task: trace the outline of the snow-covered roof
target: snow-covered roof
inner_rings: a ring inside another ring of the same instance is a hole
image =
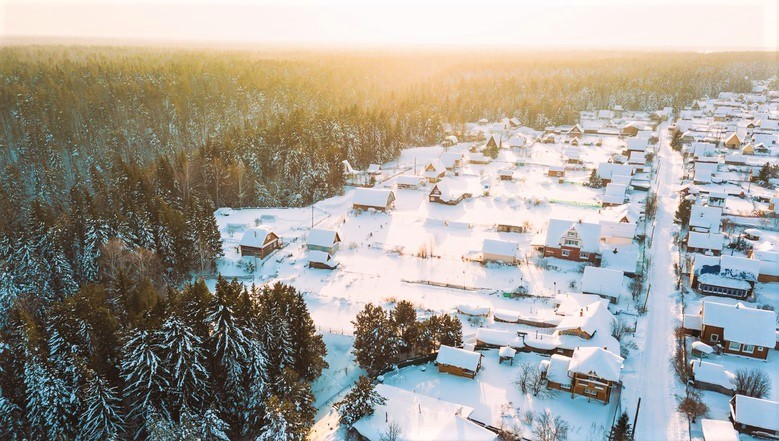
[[[385,208],[390,201],[394,200],[394,194],[391,190],[370,188],[356,188],[353,197],[353,204],[370,207]]]
[[[599,163],[597,171],[597,176],[603,179],[612,179],[613,175],[629,176],[633,174],[633,167],[629,165],[625,164],[605,163]]]
[[[550,219],[548,223],[545,246],[557,248],[563,243],[565,235],[572,229],[576,232],[581,240],[581,251],[588,252],[594,253],[599,251],[600,225],[598,224],[580,222],[558,219]]]
[[[712,182],[712,175],[716,172],[718,164],[717,163],[696,161],[694,164],[694,182],[699,183],[708,183]]]
[[[438,177],[442,175],[446,172],[446,168],[442,165],[440,161],[431,161],[425,166],[424,170],[424,174],[426,177],[433,178]]]
[[[569,293],[564,294],[558,294],[555,298],[556,307],[555,309],[557,314],[562,315],[578,315],[581,309],[595,302],[604,302],[607,301],[596,295],[591,294]]]
[[[617,222],[621,222],[626,219],[628,223],[637,223],[641,217],[641,209],[633,204],[628,203],[617,206],[607,208],[602,210],[602,214],[608,217],[608,218]]]
[[[715,207],[699,205],[693,205],[691,208],[690,220],[689,225],[693,228],[701,228],[708,229],[715,233],[719,233],[722,214],[722,207]]]
[[[623,290],[623,282],[624,275],[623,271],[597,267],[587,266],[584,270],[581,285],[582,291],[586,293],[590,293],[602,295],[612,298],[619,298]]]
[[[615,318],[608,309],[605,299],[599,299],[588,305],[584,305],[579,311],[575,311],[573,314],[565,316],[562,320],[556,327],[556,331],[563,331],[573,329],[580,329],[590,335],[594,335],[597,330],[608,334],[611,330],[611,326]]]
[[[481,357],[481,353],[466,350],[445,345],[441,345],[435,363],[453,366],[468,370],[474,372],[477,370]]]
[[[493,317],[496,319],[507,322],[516,322],[521,318],[521,313],[516,311],[505,309],[495,309],[493,312]]]
[[[707,354],[711,354],[714,352],[714,348],[701,341],[694,341],[691,346],[693,350],[698,352],[701,353]]]
[[[454,167],[457,161],[462,161],[463,157],[463,154],[458,152],[443,152],[440,157],[440,162],[444,167],[449,168]]]
[[[581,347],[574,350],[570,363],[569,370],[576,373],[593,376],[606,380],[616,382],[620,381],[620,373],[624,359],[618,355],[598,347]]]
[[[626,142],[626,148],[631,151],[644,152],[647,148],[649,144],[648,142],[648,138],[642,137],[636,137],[628,138]]]
[[[477,340],[486,344],[496,346],[510,346],[514,348],[522,348],[524,345],[516,332],[485,328],[478,328],[476,334],[476,340]]]
[[[377,164],[369,164],[367,171],[370,174],[377,174],[381,172],[381,165]]]
[[[482,247],[482,252],[485,254],[490,254],[515,258],[517,251],[517,244],[516,242],[491,239],[484,239]]]
[[[239,244],[243,246],[262,248],[265,243],[267,236],[273,233],[268,228],[264,227],[253,227],[246,230]]]
[[[761,275],[779,276],[779,252],[766,250],[754,249],[752,255],[752,259],[759,261],[760,265],[759,270]]]
[[[718,327],[723,329],[723,340],[763,347],[773,348],[776,343],[776,312],[772,311],[747,307],[741,302],[734,305],[714,302],[703,301],[702,324],[706,326]]]
[[[410,441],[434,441],[441,440],[464,441],[493,441],[497,439],[496,434],[467,419],[474,410],[470,407],[430,397],[385,384],[376,384],[375,391],[385,399],[385,404],[377,405],[373,415],[364,417],[354,424],[353,428],[370,441],[378,441],[384,438],[391,423],[401,426],[403,439]]]
[[[458,312],[462,313],[467,315],[480,316],[488,314],[490,310],[489,307],[482,307],[471,305],[458,305],[456,308]]]
[[[695,157],[714,156],[716,155],[716,145],[712,143],[704,142],[695,142],[692,144],[693,154]]]
[[[704,441],[739,441],[740,439],[738,433],[734,428],[731,422],[727,421],[707,419],[702,419],[701,424]]]
[[[566,386],[570,386],[572,384],[572,380],[568,374],[571,361],[570,357],[565,356],[558,354],[553,354],[548,362],[546,373],[547,380]]]
[[[601,253],[602,259],[601,264],[601,268],[623,271],[625,273],[632,274],[636,272],[640,254],[639,247],[632,243],[627,245],[616,245],[602,248]]]
[[[646,162],[646,152],[631,151],[628,160],[628,164],[634,165],[638,165],[645,164]],[[630,138],[633,139],[635,138]]]
[[[723,365],[699,360],[693,360],[691,364],[694,380],[716,385],[733,390],[734,388],[733,380],[735,379],[735,375],[725,369]]]
[[[307,256],[308,261],[313,263],[328,264],[332,265],[333,261],[332,256],[328,253],[323,251],[313,250],[308,252],[308,258]]]
[[[341,241],[339,234],[335,230],[317,229],[310,229],[307,239],[307,243],[308,245],[324,247],[330,247],[337,243]]]
[[[416,186],[421,184],[424,178],[420,176],[408,175],[401,175],[397,177],[397,183],[400,185],[412,186]]]
[[[732,416],[735,422],[772,431],[779,431],[779,418],[776,417],[779,415],[779,402],[765,399],[761,399],[740,395],[735,395],[735,408]]]
[[[722,251],[724,240],[724,235],[720,234],[706,233],[694,232],[690,231],[688,236],[687,243],[688,248],[698,248],[700,249]]]
[[[720,257],[720,274],[727,277],[731,277],[748,281],[756,281],[760,272],[760,263],[755,260],[737,256],[725,255]]]
[[[515,349],[510,346],[501,346],[499,350],[499,357],[507,357],[511,358],[515,356],[516,354],[516,349]]]

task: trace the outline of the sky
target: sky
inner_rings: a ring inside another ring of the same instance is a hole
[[[779,0],[513,0],[364,0],[193,0],[130,1],[125,0],[0,0],[0,37],[52,37],[222,43],[252,43],[312,46],[444,46],[599,49],[760,50],[777,50],[779,19]]]

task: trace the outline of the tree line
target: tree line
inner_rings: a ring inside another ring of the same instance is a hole
[[[285,284],[247,288],[238,282],[219,278],[213,294],[201,279],[179,291],[169,287],[160,293],[146,281],[133,285],[131,279],[119,273],[112,284],[87,284],[74,294],[52,304],[50,312],[44,317],[34,314],[33,298],[13,304],[0,337],[0,436],[4,439],[69,439],[92,440],[121,439],[233,439],[245,437],[262,440],[303,440],[312,423],[315,411],[310,385],[326,367],[324,342],[318,335],[301,294]]]

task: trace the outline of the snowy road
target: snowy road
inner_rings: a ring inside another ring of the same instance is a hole
[[[677,402],[675,395],[682,386],[675,377],[670,361],[674,346],[673,334],[680,312],[676,287],[674,264],[678,259],[678,251],[672,235],[675,212],[678,204],[677,190],[682,171],[682,160],[680,154],[671,150],[667,134],[667,123],[660,126],[657,179],[658,210],[655,218],[654,235],[650,249],[649,281],[652,285],[647,304],[648,312],[643,321],[643,340],[637,341],[640,351],[637,355],[639,359],[636,371],[637,384],[629,391],[630,398],[625,402],[628,412],[634,411],[637,398],[641,397],[641,406],[636,429],[636,440],[680,440],[689,439],[686,422],[676,410]]]

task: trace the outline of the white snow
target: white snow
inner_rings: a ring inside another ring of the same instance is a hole
[[[482,357],[481,353],[444,345],[441,345],[436,359],[436,363],[446,365],[457,367],[473,372],[476,372],[479,366]]]

